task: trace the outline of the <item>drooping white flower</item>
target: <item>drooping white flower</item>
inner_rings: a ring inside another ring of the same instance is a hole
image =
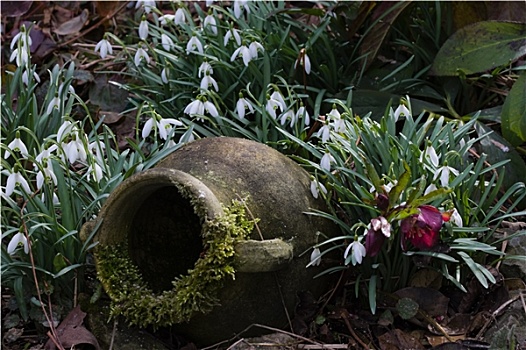
[[[176,25],[177,23],[177,25],[186,23],[186,16],[185,12],[183,8],[178,8],[175,13],[173,20]]]
[[[279,103],[280,107],[280,108],[283,112],[286,108],[286,104],[284,100],[283,96],[280,91],[276,89],[273,92],[270,96],[271,99],[275,100]]]
[[[451,216],[450,221],[455,225],[458,227],[463,227],[463,220],[460,214],[456,208],[454,208],[452,214],[451,212]]]
[[[302,102],[301,101],[300,106],[296,114],[296,118],[298,121],[301,117],[302,118],[304,119],[304,123],[305,125],[309,125],[310,123],[310,116],[308,112],[304,106]]]
[[[244,64],[248,67],[250,60],[251,62],[252,56],[250,50],[246,45],[243,45],[236,49],[232,55],[230,60],[233,61],[239,56],[242,57]]]
[[[108,40],[104,38],[97,43],[95,47],[95,52],[99,52],[102,59],[106,58],[108,54],[113,54],[113,49],[111,44]]]
[[[154,0],[137,0],[135,7],[137,9],[141,7],[143,7],[145,12],[148,13],[150,13],[153,8],[156,8],[156,4]]]
[[[51,180],[56,187],[57,183],[57,178],[53,171],[52,162],[42,163],[43,168],[43,172],[41,169],[37,174],[36,179],[36,184],[38,189],[41,189],[45,181],[47,181]]]
[[[224,46],[227,46],[228,43],[231,38],[234,38],[235,42],[236,42],[237,46],[241,46],[242,40],[241,42],[241,37],[239,33],[239,30],[232,27],[226,33],[224,39]]]
[[[166,14],[159,17],[160,24],[164,26],[171,22],[175,22],[175,15],[171,14]]]
[[[327,190],[325,186],[321,183],[314,179],[311,182],[310,187],[311,193],[315,199],[318,199],[320,190],[322,193],[327,194]]]
[[[66,138],[70,137],[70,136],[78,131],[78,129],[75,123],[70,122],[69,120],[65,120],[58,129],[56,137],[57,142],[61,142]]]
[[[326,152],[322,157],[320,161],[320,167],[325,170],[330,171],[331,167],[331,163],[335,162],[335,160],[333,156],[328,152]]]
[[[27,86],[29,85],[29,74],[27,68],[23,73],[21,78],[23,83]],[[36,71],[34,71],[33,74],[34,79],[39,83],[40,83],[40,78]]]
[[[438,167],[439,163],[439,157],[436,152],[434,148],[431,144],[427,144],[426,147],[425,151],[421,156],[420,161],[428,161],[436,168]]]
[[[134,57],[134,62],[137,67],[139,67],[142,61],[146,62],[146,64],[149,64],[150,62],[150,58],[148,54],[144,48],[143,47],[139,47],[141,48],[138,48]]]
[[[203,61],[199,67],[198,70],[198,77],[201,78],[202,76],[206,76],[208,74],[213,74],[213,68],[209,62],[205,61]]]
[[[437,169],[433,178],[434,180],[438,178],[440,178],[440,182],[443,187],[447,187],[449,184],[450,174],[454,174],[452,175],[457,176],[459,175],[459,171],[454,168],[445,165]]]
[[[51,100],[48,105],[46,111],[47,114],[51,114],[55,108],[59,109],[60,108],[61,100],[58,96],[59,95],[55,95]]]
[[[346,261],[350,251],[351,253],[351,261],[354,267],[357,264],[361,264],[363,259],[366,255],[366,249],[364,245],[360,242],[357,240],[355,240],[349,244],[344,253],[344,258]]]
[[[324,124],[318,131],[316,135],[319,139],[320,137],[323,143],[324,143],[328,141],[330,137],[330,128],[329,124]]]
[[[249,48],[251,56],[251,59],[254,59],[258,58],[258,51],[264,52],[264,47],[259,43],[260,42],[254,41],[250,43]]]
[[[10,48],[12,51],[14,47],[19,44],[24,47],[29,48],[32,44],[32,40],[28,30],[26,29],[25,25],[22,25],[19,32],[13,37],[11,42],[10,44]]]
[[[219,115],[218,111],[216,107],[212,102],[208,101],[204,101],[204,105],[205,111],[207,111],[210,115],[214,117],[218,117]]]
[[[94,164],[89,166],[87,170],[87,177],[88,181],[92,178],[94,182],[100,183],[103,177],[103,170],[97,162],[94,162]]]
[[[35,159],[38,163],[42,164],[50,162],[50,160],[52,153],[58,149],[58,145],[54,144],[49,147],[45,147],[35,158]],[[34,168],[38,170],[38,165],[34,163]]]
[[[27,159],[28,155],[28,151],[26,146],[22,140],[20,139],[20,135],[19,131],[17,131],[14,139],[8,144],[7,148],[15,152],[16,152],[20,153],[23,158]],[[4,154],[4,159],[8,159],[12,153],[8,150],[6,150]]]
[[[29,50],[28,48],[24,46],[20,46],[14,50],[13,51],[10,57],[10,62],[11,62],[15,60],[17,66],[19,67],[26,66],[29,60]]]
[[[331,125],[335,132],[340,133],[344,132],[345,130],[345,123],[339,111],[337,110],[335,105],[333,105],[333,107],[331,111],[327,114],[327,118],[328,118]]]
[[[139,35],[139,38],[142,40],[146,40],[148,36],[149,30],[149,28],[147,20],[146,21],[146,16],[143,15],[142,18],[141,22],[140,22],[138,31]]]
[[[215,90],[217,92],[219,91],[217,82],[216,81],[208,72],[202,79],[200,85],[201,90],[204,91],[208,91],[211,85]]]
[[[437,190],[437,188],[435,184],[431,183],[431,184],[427,186],[424,192],[424,195],[426,195],[436,190]]]
[[[240,93],[240,96],[236,104],[236,110],[238,115],[240,119],[243,119],[245,115],[247,108],[249,111],[249,113],[254,113],[254,109],[252,105],[249,101],[244,98],[242,93]]]
[[[171,133],[174,126],[181,126],[184,124],[181,122],[173,118],[162,118],[161,120],[157,122],[157,124],[159,131],[159,135],[163,140],[167,140],[169,134]]]
[[[313,266],[319,266],[321,263],[321,252],[319,248],[314,248],[311,254],[310,259],[310,265]]]
[[[294,111],[291,109],[290,109],[285,112],[281,114],[280,119],[281,125],[283,125],[289,120],[291,121],[290,126],[293,128],[297,120]]]
[[[295,62],[294,67],[294,69],[297,69],[298,64],[303,66],[306,74],[310,74],[311,70],[311,62],[309,57],[307,54],[305,49],[302,49],[299,56]]]
[[[278,108],[281,109],[282,107],[281,103],[278,101],[274,99],[269,95],[267,95],[267,102],[265,108],[265,109],[273,119],[276,119],[276,112]]]
[[[28,182],[18,170],[16,168],[14,172],[9,174],[7,179],[5,191],[6,196],[10,196],[13,193],[16,186],[20,186],[27,193],[31,193],[31,190],[29,186]]]
[[[173,41],[167,34],[163,33],[162,35],[161,33],[161,42],[163,47],[165,51],[170,51],[175,45]]]
[[[169,75],[168,71],[169,72],[166,68],[165,66],[161,72],[161,80],[164,84],[168,84],[169,82],[168,75]]]
[[[245,9],[247,13],[250,13],[250,9],[248,5],[248,0],[238,0],[234,1],[234,13],[235,17],[239,19],[241,16],[243,12],[243,8]]]
[[[400,104],[397,108],[394,113],[394,116],[395,122],[398,121],[399,117],[403,115],[405,117],[411,116],[411,112],[409,110],[404,104]]]
[[[205,28],[209,28],[211,32],[215,35],[219,34],[218,33],[217,24],[215,17],[209,12],[207,16],[205,18],[203,22],[203,27]]]
[[[196,35],[194,34],[190,39],[187,44],[186,49],[186,53],[188,54],[192,52],[192,53],[199,52],[201,55],[204,52],[202,43],[200,41]]]
[[[9,243],[7,247],[7,252],[9,255],[13,255],[20,244],[21,246],[22,244],[25,254],[28,254],[29,250],[29,247],[28,242],[26,236],[21,232],[19,232],[13,236]]]
[[[203,101],[202,102],[200,98],[198,98],[194,100],[189,104],[187,106],[184,110],[184,113],[189,115],[191,116],[200,115],[204,115],[205,109]]]

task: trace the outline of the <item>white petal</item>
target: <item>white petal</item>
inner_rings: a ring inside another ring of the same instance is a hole
[[[149,136],[151,132],[153,126],[154,120],[154,118],[151,118],[147,120],[147,121],[144,125],[142,131],[142,137],[143,139]]]

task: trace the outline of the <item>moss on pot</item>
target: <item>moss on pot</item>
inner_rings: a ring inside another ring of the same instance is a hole
[[[245,208],[242,202],[233,199],[231,206],[223,208],[225,214],[216,217],[204,223],[202,233],[204,251],[196,262],[194,268],[189,270],[187,274],[176,278],[172,283],[174,288],[157,293],[150,287],[141,274],[139,269],[130,258],[127,243],[121,243],[109,245],[102,245],[97,248],[96,256],[98,275],[106,291],[112,300],[112,316],[122,315],[129,323],[143,327],[151,325],[155,328],[167,326],[187,321],[196,313],[208,313],[218,302],[218,292],[222,287],[225,280],[229,278],[235,279],[235,253],[234,246],[239,242],[246,239],[254,228],[255,220],[248,219],[245,214]]]

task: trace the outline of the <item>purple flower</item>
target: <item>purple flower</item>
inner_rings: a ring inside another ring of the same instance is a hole
[[[442,213],[435,207],[430,205],[423,205],[418,207],[419,213],[410,216],[402,220],[400,226],[402,234],[401,239],[403,251],[406,251],[406,242],[409,240],[414,247],[423,250],[428,250],[434,247],[438,243],[440,230],[444,221]]]

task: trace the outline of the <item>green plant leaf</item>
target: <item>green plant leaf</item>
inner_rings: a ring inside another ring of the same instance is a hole
[[[419,306],[417,302],[410,298],[400,298],[396,304],[396,308],[399,313],[400,317],[405,320],[407,320],[413,318],[417,313],[419,309]]]
[[[503,135],[514,147],[526,141],[526,73],[522,73],[509,92],[503,105],[501,118],[502,120],[501,126]]]
[[[462,28],[453,34],[440,49],[431,68],[431,74],[441,76],[449,76],[458,75],[460,70],[465,74],[470,74],[482,72],[499,66],[508,64],[513,61],[526,54],[526,23],[514,23],[494,21],[485,21],[472,24]]]

